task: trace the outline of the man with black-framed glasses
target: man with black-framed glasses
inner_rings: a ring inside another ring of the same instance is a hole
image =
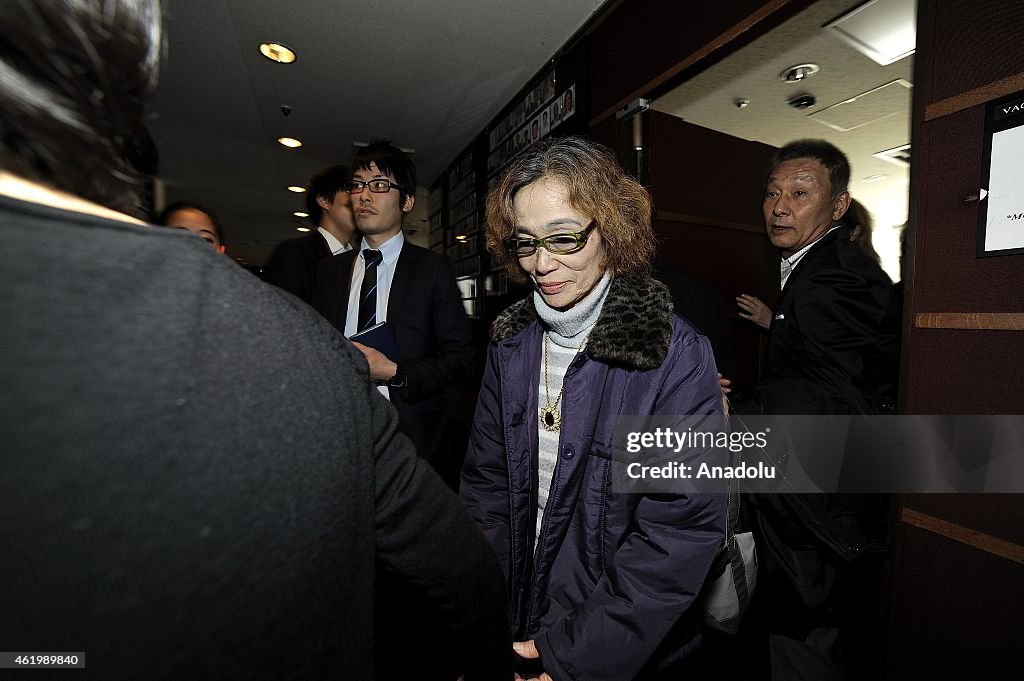
[[[344,187],[350,197],[357,230],[363,235],[358,249],[320,262],[314,306],[348,338],[385,321],[399,353],[394,358],[373,347],[354,341],[369,363],[371,377],[399,411],[401,429],[412,439],[420,454],[455,488],[462,454],[438,450],[446,420],[444,390],[469,378],[473,363],[472,337],[449,259],[407,242],[402,231],[403,218],[415,205],[416,167],[409,156],[386,140],[374,140],[352,160],[353,176]]]
[[[399,356],[391,357],[366,343],[352,342],[365,356],[373,379],[398,412],[400,430],[412,440],[418,453],[456,490],[465,448],[448,446],[442,440],[447,421],[445,390],[470,378],[474,360],[471,332],[449,259],[406,241],[401,227],[404,216],[414,208],[417,180],[412,158],[386,140],[374,140],[352,160],[353,176],[346,189],[350,196],[357,229],[364,235],[357,249],[320,262],[313,305],[347,338],[385,321]],[[439,616],[422,617],[430,609],[408,585],[384,576],[378,583],[375,663],[378,678],[405,678],[413,674],[424,680],[454,678],[459,674],[450,656],[437,653],[450,644],[452,632],[440,624]]]

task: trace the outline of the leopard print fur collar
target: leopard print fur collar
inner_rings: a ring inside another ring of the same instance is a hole
[[[641,370],[653,369],[661,365],[667,354],[672,335],[672,321],[673,303],[669,290],[661,283],[646,275],[626,273],[616,275],[612,282],[597,322],[588,342],[588,351],[591,357],[597,360]],[[490,341],[498,342],[515,336],[538,318],[531,296],[512,305],[499,315],[491,326]]]

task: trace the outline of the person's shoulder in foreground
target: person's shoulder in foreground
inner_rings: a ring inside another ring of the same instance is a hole
[[[170,679],[192,674],[271,676],[294,668],[345,671],[345,678],[366,678],[375,556],[423,585],[435,602],[450,605],[466,651],[488,651],[489,659],[467,657],[467,670],[502,679],[508,640],[500,570],[456,501],[396,432],[393,414],[371,388],[361,358],[331,327],[294,299],[259,281],[192,237],[5,200],[1,219],[13,246],[4,253],[4,316],[15,324],[0,368],[6,387],[3,427],[11,446],[3,466],[4,528],[14,536],[6,546],[22,558],[4,572],[3,610],[18,614],[2,637],[24,649],[49,649],[55,641],[90,653],[89,668]],[[434,549],[441,544],[461,558],[452,562]]]
[[[229,678],[372,678],[373,582],[378,563],[411,580],[456,632],[450,654],[459,658],[467,678],[511,678],[506,596],[496,559],[455,498],[417,461],[408,442],[396,434],[395,415],[374,392],[359,354],[301,303],[239,269],[190,232],[153,229],[132,218],[141,185],[125,151],[125,132],[140,127],[160,69],[162,8],[157,0],[111,0],[88,3],[13,2],[0,13],[1,65],[16,76],[0,80],[0,223],[6,243],[0,254],[0,316],[6,323],[0,352],[0,497],[0,539],[10,559],[0,567],[0,639],[8,651],[78,652],[87,657],[84,678],[210,679]]]

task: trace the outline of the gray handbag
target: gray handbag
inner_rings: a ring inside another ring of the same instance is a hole
[[[740,497],[735,480],[730,480],[728,491],[728,501],[726,535],[701,592],[701,602],[704,612],[704,623],[710,628],[729,634],[735,634],[756,587],[757,573],[757,559],[753,534],[749,532],[736,533],[739,522]]]

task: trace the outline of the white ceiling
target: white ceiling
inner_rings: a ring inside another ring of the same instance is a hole
[[[822,110],[898,79],[912,82],[912,55],[887,66],[879,65],[821,26],[860,4],[864,0],[821,0],[777,28],[651,103],[654,109],[683,118],[688,122],[741,138],[778,146],[799,138],[825,138],[847,153],[853,168],[850,192],[872,212],[876,223],[874,245],[883,257],[883,265],[895,282],[898,278],[898,234],[892,227],[906,222],[909,185],[909,168],[874,158],[874,153],[910,143],[910,117],[911,89],[893,85],[869,98],[826,112]],[[809,62],[820,66],[819,73],[797,84],[786,84],[778,76],[788,67]],[[819,122],[822,117],[853,120],[854,116],[842,110],[853,108],[861,126],[842,133]],[[817,105],[802,111],[788,106],[786,101],[803,92],[815,96]],[[734,105],[735,99],[749,99],[749,105],[741,109]],[[864,181],[872,175],[886,175],[882,180]]]
[[[286,191],[286,185],[303,184],[321,167],[350,161],[352,143],[388,136],[400,147],[414,149],[421,186],[429,185],[483,127],[603,4],[604,0],[360,0],[307,0],[301,3],[274,3],[263,0],[167,0],[167,56],[150,128],[161,153],[160,173],[168,201],[188,199],[206,204],[219,215],[227,230],[229,254],[253,264],[262,263],[276,242],[296,236],[300,220],[290,214],[302,207],[303,197]],[[273,63],[258,53],[259,42],[278,41],[297,51],[298,61],[289,65]],[[282,134],[302,139],[304,147],[291,151],[274,142]],[[425,219],[425,195],[421,194],[410,227]],[[283,104],[294,109],[286,118],[280,111]]]

